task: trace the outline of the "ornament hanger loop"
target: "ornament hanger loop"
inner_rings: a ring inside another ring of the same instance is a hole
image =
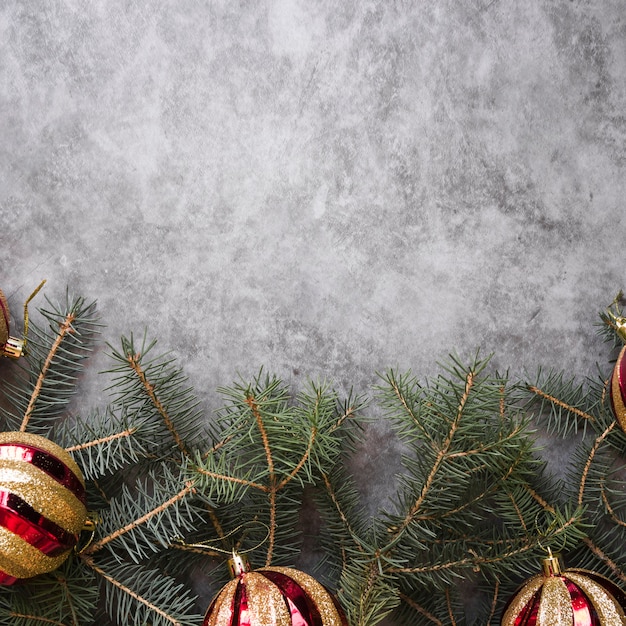
[[[195,548],[211,552],[215,552],[231,556],[235,552],[241,555],[251,552],[257,549],[268,540],[270,533],[268,525],[256,520],[243,523],[218,539],[205,541],[196,543],[187,543],[180,537],[176,537],[172,538],[171,543],[179,545],[185,548]],[[255,545],[245,550],[240,550],[235,546],[241,545],[247,533],[259,526],[263,526],[266,530],[265,537]],[[243,532],[238,542],[229,549],[221,548],[215,544],[219,541],[223,543],[227,539],[236,535],[243,530]]]
[[[76,554],[82,554],[92,543],[95,537],[96,529],[101,519],[99,513],[95,511],[89,511],[81,532],[88,533],[85,541],[82,541],[77,544],[74,549]]]
[[[538,539],[537,542],[541,549],[548,554],[548,558],[553,558],[552,546],[546,545],[541,541],[550,539],[552,541],[559,531],[563,531],[563,526],[558,516],[553,517],[545,531],[541,531],[539,527],[539,516],[543,511],[539,511],[535,518],[535,527]],[[565,531],[560,538],[562,543],[559,549],[555,550],[558,555],[565,547],[567,543],[567,537]]]
[[[46,282],[45,278],[32,293],[27,299],[24,304],[24,322],[23,343],[24,353],[26,348],[28,330],[29,322],[28,305],[31,301],[39,292],[42,288]]]

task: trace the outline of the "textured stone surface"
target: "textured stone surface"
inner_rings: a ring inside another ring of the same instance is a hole
[[[443,0],[348,2],[281,0],[265,2],[6,0],[0,5],[0,283],[15,311],[43,277],[49,297],[62,297],[67,287],[98,300],[108,340],[146,328],[180,359],[210,411],[216,403],[215,388],[265,367],[298,388],[307,379],[327,378],[339,388],[367,393],[378,372],[394,365],[425,377],[438,373],[437,363],[453,350],[468,358],[480,346],[498,368],[519,372],[544,364],[587,376],[608,352],[595,333],[596,314],[624,285],[626,166],[626,12],[622,0],[540,0],[526,3],[491,0]],[[397,446],[381,424],[358,466],[372,477],[369,493],[374,501],[385,497]],[[86,381],[77,411],[104,401],[96,380]]]

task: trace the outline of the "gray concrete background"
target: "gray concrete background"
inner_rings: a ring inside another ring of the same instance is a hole
[[[202,2],[189,0],[28,0],[4,0],[0,6],[0,283],[15,313],[42,277],[49,297],[62,298],[66,287],[98,301],[108,342],[145,328],[179,358],[210,412],[218,401],[214,389],[264,367],[297,388],[306,380],[326,378],[339,389],[368,393],[378,371],[397,366],[425,378],[440,372],[437,364],[453,349],[468,358],[479,345],[484,353],[495,352],[494,365],[514,373],[543,364],[587,376],[608,353],[593,328],[598,312],[626,283],[624,270],[626,159],[626,6],[622,0],[487,0]],[[372,481],[371,491],[384,499],[397,447],[381,425],[358,463]],[[105,401],[96,373],[106,361],[97,353],[76,406],[80,412]]]

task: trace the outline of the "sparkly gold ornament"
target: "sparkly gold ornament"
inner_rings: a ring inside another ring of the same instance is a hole
[[[626,622],[626,594],[616,585],[604,577],[594,572],[580,569],[563,569],[559,557],[551,554],[543,562],[543,572],[529,579],[517,590],[504,609],[501,626],[624,626]]]
[[[24,305],[24,338],[21,339],[10,336],[10,316],[8,304],[5,296],[0,289],[0,356],[5,356],[17,359],[23,355],[25,350],[27,330],[28,330],[28,304],[44,285],[45,279],[29,297]]]
[[[24,432],[0,432],[0,584],[9,585],[23,579],[54,570],[64,562],[78,542],[79,534],[87,520],[85,485],[81,470],[69,454],[62,448],[44,437]]]
[[[302,571],[285,567],[267,567],[255,570],[251,570],[244,556],[234,552],[228,566],[234,579],[226,584],[214,599],[205,616],[203,626],[347,626],[346,618],[334,597],[315,579]]]

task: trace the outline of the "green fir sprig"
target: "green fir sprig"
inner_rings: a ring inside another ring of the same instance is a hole
[[[317,519],[315,546],[320,563],[316,575],[336,589],[350,626],[373,626],[384,623],[448,626],[498,624],[503,605],[517,584],[537,571],[547,548],[561,552],[578,567],[588,567],[626,585],[626,475],[623,470],[626,436],[615,420],[608,396],[610,357],[595,378],[580,380],[570,374],[539,369],[537,375],[518,381],[492,371],[490,360],[477,355],[466,362],[453,354],[434,378],[420,380],[410,372],[384,372],[371,400],[353,396],[342,398],[327,384],[309,384],[294,395],[283,381],[265,373],[218,390],[222,405],[214,416],[207,416],[183,372],[172,357],[158,352],[155,341],[122,337],[119,347],[109,346],[110,367],[106,371],[111,402],[84,415],[69,415],[84,363],[101,329],[94,305],[68,296],[60,306],[47,305],[31,327],[28,358],[2,368],[0,419],[5,430],[28,430],[52,438],[75,457],[87,479],[89,505],[101,517],[92,536],[84,535],[80,550],[57,570],[0,592],[0,623],[15,626],[113,624],[198,625],[207,600],[198,601],[185,583],[189,572],[210,571],[214,590],[222,578],[213,569],[232,548],[252,552],[252,564],[297,564],[303,542],[303,516]],[[400,472],[386,502],[377,509],[364,502],[359,478],[351,472],[351,456],[364,449],[361,428],[373,419],[382,420],[403,452]],[[574,450],[556,477],[542,441],[557,434]],[[620,302],[618,298],[602,316],[601,334],[615,345],[620,345]]]

